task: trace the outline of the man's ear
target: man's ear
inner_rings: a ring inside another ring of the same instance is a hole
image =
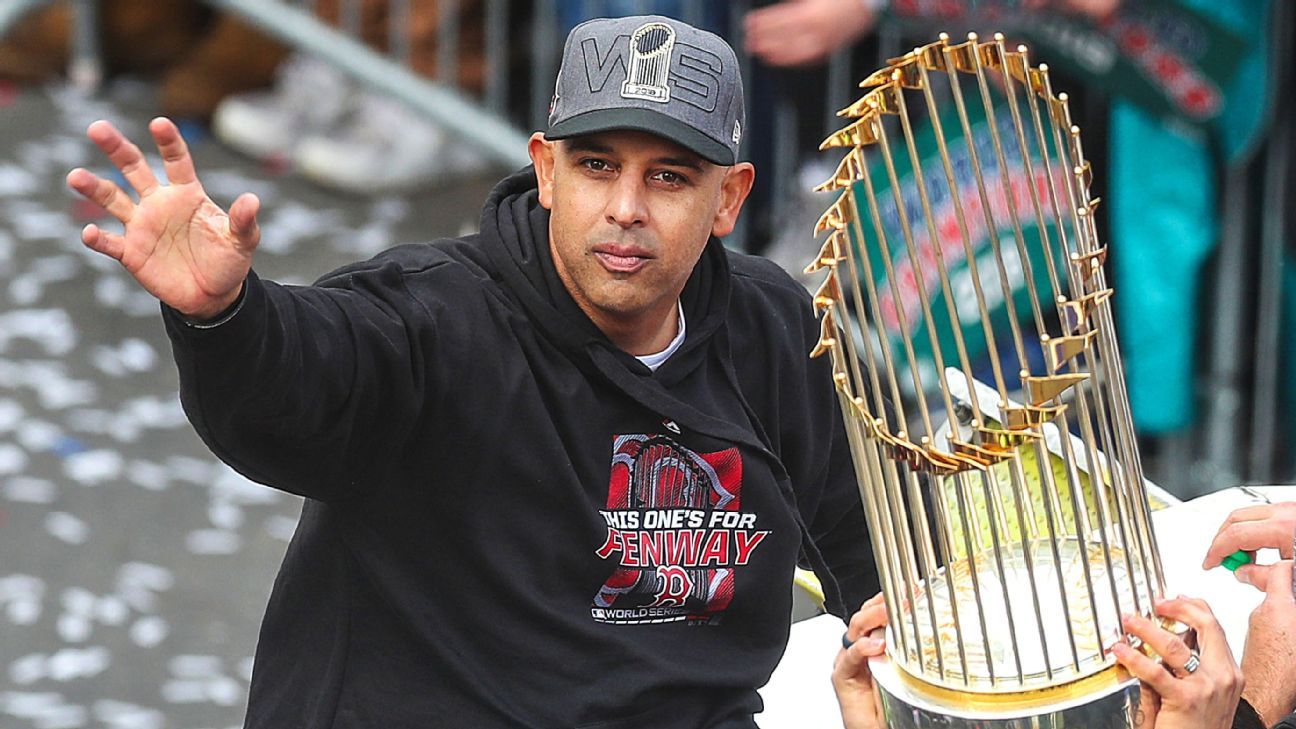
[[[748,196],[754,183],[755,169],[750,162],[740,162],[728,168],[721,183],[720,204],[713,225],[712,234],[717,237],[722,237],[732,232],[744,202]]]
[[[538,200],[541,206],[547,209],[552,209],[555,160],[557,142],[547,140],[542,132],[535,132],[530,138],[528,145],[528,152],[535,168],[538,186]]]

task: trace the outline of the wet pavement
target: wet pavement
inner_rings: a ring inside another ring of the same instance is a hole
[[[300,509],[300,499],[249,482],[213,458],[188,426],[177,399],[177,379],[155,302],[115,263],[81,247],[78,230],[89,221],[116,226],[101,210],[65,191],[63,176],[76,165],[107,175],[112,170],[82,134],[89,121],[107,117],[139,142],[154,108],[150,85],[120,80],[92,99],[60,86],[31,89],[0,88],[0,453],[0,728],[222,729],[241,726],[257,630],[271,585]],[[396,245],[475,229],[480,204],[497,174],[400,197],[357,199],[321,191],[278,169],[239,157],[189,127],[199,177],[222,206],[247,189],[262,197],[262,243],[255,262],[260,276],[303,284],[338,266]]]

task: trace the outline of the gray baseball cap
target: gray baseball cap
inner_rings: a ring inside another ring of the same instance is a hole
[[[567,38],[551,107],[546,139],[559,139],[612,130],[637,130],[652,133],[680,144],[716,164],[731,165],[738,161],[738,150],[745,127],[743,88],[735,52],[722,38],[674,19],[660,16],[635,16],[611,19],[593,19],[574,28]]]

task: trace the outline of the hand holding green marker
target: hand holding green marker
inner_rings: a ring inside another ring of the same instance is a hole
[[[1241,550],[1239,550],[1227,556],[1222,561],[1222,565],[1232,573],[1241,566],[1252,563],[1254,559],[1251,553]]]
[[[1222,561],[1222,565],[1231,572],[1235,572],[1241,566],[1252,563],[1255,560],[1250,552],[1239,550],[1227,556]],[[1293,562],[1293,584],[1292,588],[1293,598],[1296,599],[1296,562]],[[1296,554],[1296,534],[1293,537],[1293,553]]]
[[[1221,564],[1232,573],[1240,567],[1254,562],[1254,554],[1243,550],[1239,550],[1223,558]],[[1271,500],[1263,493],[1244,485],[1239,487],[1240,490],[1266,504],[1272,504]],[[1296,583],[1292,590],[1296,595]],[[1294,567],[1294,575],[1296,575],[1296,567]],[[1293,542],[1296,543],[1296,535]]]

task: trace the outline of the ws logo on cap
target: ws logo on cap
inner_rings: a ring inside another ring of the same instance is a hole
[[[624,76],[619,95],[624,98],[640,99],[661,103],[680,101],[706,112],[713,112],[718,105],[723,62],[719,56],[696,46],[677,42],[675,30],[665,23],[653,22],[639,26],[630,36],[620,35],[613,38],[611,48],[600,49],[598,39],[586,37],[580,44],[590,94],[598,94],[604,89],[616,70],[620,69]]]

